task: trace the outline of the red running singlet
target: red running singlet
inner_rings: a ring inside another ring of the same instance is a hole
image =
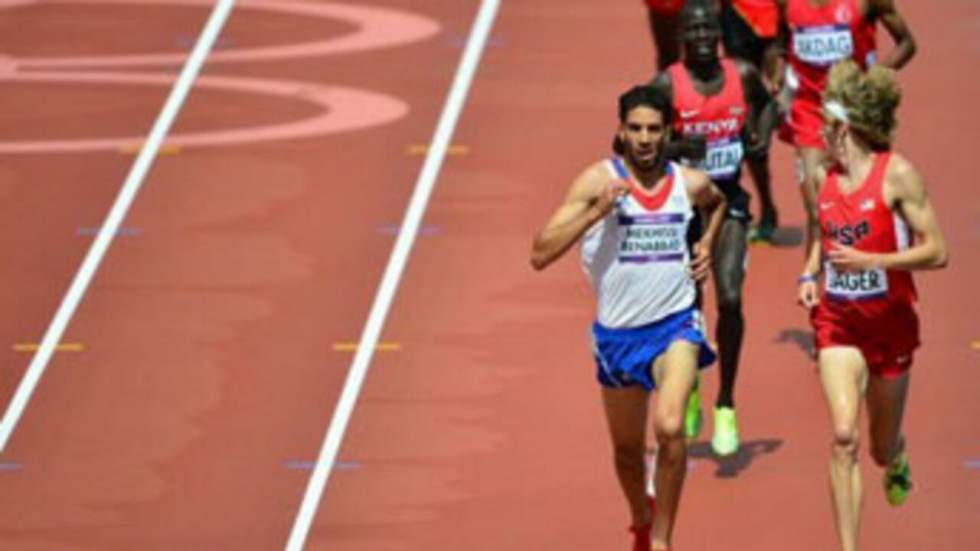
[[[888,253],[906,249],[911,241],[911,235],[905,221],[884,202],[883,185],[891,153],[885,152],[876,155],[872,170],[859,188],[844,194],[838,187],[838,170],[832,168],[818,194],[817,203],[824,274],[819,304],[811,313],[817,348],[838,345],[856,346],[861,350],[872,372],[888,374],[904,371],[911,364],[911,352],[919,345],[918,319],[913,309],[916,293],[911,273],[904,270],[871,269],[837,273],[827,259],[835,243],[868,252]]]
[[[827,73],[833,64],[847,58],[854,59],[864,70],[875,63],[875,22],[862,16],[858,0],[830,0],[823,6],[814,6],[810,0],[788,0],[786,11],[787,21],[790,28],[789,62],[800,83],[797,94],[809,95],[811,100],[819,101],[826,84]]]
[[[853,59],[865,70],[876,62],[875,37],[875,22],[862,16],[858,0],[830,0],[823,6],[813,6],[810,0],[787,0],[787,22],[790,28],[790,40],[788,57],[790,70],[787,76],[787,87],[792,91],[793,97],[786,123],[781,129],[780,137],[798,147],[825,148],[820,132],[822,125],[820,106],[830,68],[837,62],[848,58]]]
[[[724,73],[724,85],[719,93],[709,96],[703,96],[696,90],[688,72],[681,61],[668,68],[673,90],[674,130],[684,137],[695,135],[704,136],[707,142],[706,160],[697,167],[707,172],[713,181],[737,180],[744,152],[743,141],[743,130],[746,122],[748,107],[745,100],[741,77],[735,62],[724,58],[721,62]]]

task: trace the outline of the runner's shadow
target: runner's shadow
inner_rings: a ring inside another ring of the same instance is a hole
[[[776,228],[772,236],[772,245],[776,247],[789,248],[798,246],[803,243],[804,233],[802,227],[791,226],[793,227],[780,227]]]
[[[804,330],[796,328],[790,328],[782,330],[774,340],[777,343],[793,343],[809,358],[814,358],[814,341],[812,331]]]
[[[715,463],[716,467],[715,476],[719,478],[732,478],[737,477],[739,473],[748,468],[753,461],[761,454],[768,454],[775,453],[782,445],[784,441],[777,439],[761,439],[741,443],[739,449],[734,455],[723,457],[716,456],[710,447],[710,442],[696,442],[689,445],[688,450],[689,458],[700,460],[709,460]]]

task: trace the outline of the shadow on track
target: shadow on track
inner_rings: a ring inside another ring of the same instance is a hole
[[[812,330],[795,328],[788,328],[782,330],[776,337],[773,342],[782,344],[787,343],[795,344],[808,358],[813,359],[815,356],[815,350]]]
[[[715,455],[708,441],[691,443],[688,448],[688,458],[714,462],[716,466],[715,476],[719,478],[732,478],[737,477],[739,473],[748,468],[757,457],[763,454],[771,454],[777,452],[784,442],[779,439],[761,439],[742,442],[737,452],[731,456],[721,457]]]
[[[771,246],[781,248],[791,248],[801,246],[804,238],[804,233],[802,227],[794,226],[789,227],[777,227],[773,233],[770,241],[753,241],[752,244],[756,246]]]

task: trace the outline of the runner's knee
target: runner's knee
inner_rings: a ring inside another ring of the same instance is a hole
[[[724,257],[719,259],[722,263],[717,271],[715,281],[717,288],[716,297],[718,310],[721,315],[741,315],[742,296],[741,275],[742,265],[744,261],[744,255],[741,259],[730,257]]]
[[[682,437],[683,421],[683,415],[679,408],[677,411],[658,411],[655,420],[655,431],[658,441],[663,442]]]
[[[740,315],[742,299],[742,282],[745,259],[745,254],[732,251],[723,251],[717,259],[718,263],[715,275],[716,294],[717,304],[720,313]]]
[[[741,316],[742,310],[742,297],[739,289],[735,288],[728,288],[728,286],[720,285],[718,295],[718,310],[721,315],[732,316]]]
[[[833,449],[834,453],[837,457],[856,459],[858,448],[858,432],[856,427],[850,424],[840,424],[834,427],[833,442]]]

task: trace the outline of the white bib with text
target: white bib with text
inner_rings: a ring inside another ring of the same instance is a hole
[[[738,136],[713,140],[707,143],[705,159],[701,164],[701,169],[708,173],[713,180],[733,178],[739,170],[744,153],[742,141]]]
[[[809,64],[823,67],[832,65],[841,60],[849,58],[853,55],[854,46],[850,28],[846,25],[830,25],[815,27],[807,27],[796,29],[793,34],[793,46],[794,52],[799,59]]]
[[[878,268],[837,273],[829,262],[825,264],[826,269],[825,286],[826,292],[829,297],[840,300],[863,300],[877,298],[884,298],[888,292],[888,281],[886,271]]]

